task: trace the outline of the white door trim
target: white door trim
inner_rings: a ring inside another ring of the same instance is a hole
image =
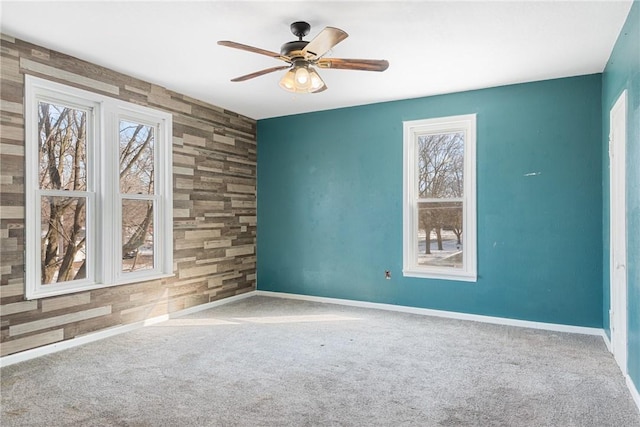
[[[625,89],[620,96],[610,111],[609,157],[610,161],[610,261],[610,316],[611,346],[612,352],[623,373],[627,375],[627,306],[626,237],[627,233],[626,216],[626,106],[627,93]]]

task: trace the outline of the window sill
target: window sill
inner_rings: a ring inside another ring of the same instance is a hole
[[[100,289],[136,283],[140,283],[169,278],[176,275],[172,273],[168,274],[164,273],[163,274],[149,275],[149,276],[133,278],[110,284],[103,284],[103,283],[79,286],[59,287],[56,289],[41,289],[34,292],[27,292],[25,296],[25,300],[32,300],[69,294],[78,293]],[[52,286],[54,287],[57,285],[46,285],[46,287]]]
[[[409,277],[431,279],[435,279],[456,281],[473,282],[477,282],[477,275],[473,273],[462,272],[458,273],[447,272],[419,269],[403,269],[403,277]]]

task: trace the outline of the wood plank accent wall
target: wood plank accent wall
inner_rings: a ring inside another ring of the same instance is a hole
[[[256,121],[223,109],[61,53],[28,43],[3,34],[0,41],[0,289],[0,355],[6,355],[53,343],[114,326],[132,323],[253,290],[256,283]],[[173,119],[174,278],[125,285],[30,301],[24,299],[25,194],[24,127],[24,74],[29,74],[172,113]]]

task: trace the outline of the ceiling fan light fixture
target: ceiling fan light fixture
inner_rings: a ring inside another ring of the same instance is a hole
[[[324,82],[313,67],[311,67],[305,64],[297,64],[291,69],[287,71],[280,81],[279,84],[281,88],[287,91],[295,93],[313,93],[321,91],[326,87]]]
[[[311,85],[311,80],[309,71],[306,66],[298,66],[295,72],[295,81],[297,88],[302,89],[308,89]]]
[[[310,71],[311,91],[313,93],[319,91],[324,88],[326,88],[324,81],[322,79],[316,71],[311,67],[309,67]]]
[[[291,69],[289,70],[288,70],[280,81],[279,84],[282,89],[292,92],[296,92],[295,87],[296,87],[295,82],[295,72]]]

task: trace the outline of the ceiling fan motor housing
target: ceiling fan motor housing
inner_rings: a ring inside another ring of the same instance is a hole
[[[302,51],[306,47],[309,42],[300,40],[298,41],[294,41],[288,42],[282,45],[280,50],[281,55],[286,56],[293,57],[300,56],[302,55],[294,55],[293,52]]]

